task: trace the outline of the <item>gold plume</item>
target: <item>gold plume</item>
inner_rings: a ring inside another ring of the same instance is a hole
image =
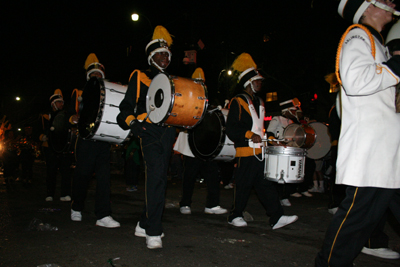
[[[256,69],[257,69],[257,66],[252,58],[250,54],[246,53],[242,53],[242,54],[238,56],[235,60],[232,65],[232,68],[240,72],[242,72],[252,67]]]
[[[57,89],[54,91],[54,95],[58,95],[56,94],[61,95],[62,98],[63,96],[61,89]]]
[[[192,75],[192,79],[203,79],[201,80],[205,81],[205,77],[204,72],[202,68],[196,68],[196,70],[194,71]]]
[[[99,61],[97,57],[94,53],[90,53],[85,62],[84,68],[87,69],[90,64],[95,63],[99,63]]]
[[[159,39],[164,39],[167,43],[168,46],[171,46],[173,41],[172,42],[172,38],[167,29],[160,25],[156,27],[153,34],[152,40]]]
[[[335,73],[331,73],[329,74],[324,77],[327,82],[332,85],[336,85],[338,84],[338,80],[336,75]]]

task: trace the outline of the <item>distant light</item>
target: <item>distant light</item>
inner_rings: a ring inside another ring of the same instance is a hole
[[[227,74],[230,75],[232,74],[232,71],[230,70],[228,70]]]
[[[21,128],[18,128],[17,131],[21,131]]]
[[[272,116],[265,116],[264,119],[264,121],[271,121],[272,120]]]
[[[139,15],[135,13],[131,15],[132,20],[134,21],[138,21],[139,19]]]
[[[15,97],[16,101],[20,101],[21,100],[20,97],[16,97],[16,99]]]

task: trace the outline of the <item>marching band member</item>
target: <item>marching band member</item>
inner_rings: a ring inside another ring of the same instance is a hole
[[[184,173],[182,187],[182,197],[180,203],[180,212],[183,214],[191,214],[191,209],[192,197],[197,175],[202,171],[204,174],[205,181],[207,185],[207,197],[204,212],[207,214],[224,214],[229,211],[219,206],[220,197],[219,168],[216,161],[206,161],[195,157],[190,148],[188,138],[189,134],[185,131],[181,131],[178,136],[174,149],[182,154],[184,158]],[[200,79],[205,81],[203,69],[197,67],[192,76],[193,79]]]
[[[48,146],[43,148],[46,162],[47,174],[46,180],[47,190],[47,194],[46,201],[53,201],[55,193],[56,187],[57,172],[59,169],[61,176],[61,194],[60,201],[71,201],[71,181],[72,171],[70,167],[72,162],[71,157],[67,150],[68,148],[68,139],[69,131],[72,125],[69,122],[67,113],[64,107],[64,101],[62,93],[60,89],[56,89],[54,93],[50,98],[50,103],[52,110],[49,116],[44,117],[50,119],[44,121],[45,125],[45,132],[40,137],[40,141],[47,142]]]
[[[400,73],[400,51],[394,51],[391,59],[380,33],[386,24],[392,22],[392,13],[399,13],[394,10],[395,4],[386,0],[341,0],[337,12],[346,20],[355,24],[346,31],[341,40],[338,50],[336,72],[338,80],[341,84],[340,98],[341,102],[341,129],[338,144],[338,151],[336,183],[347,185],[346,196],[339,206],[327,230],[324,242],[321,250],[316,257],[315,266],[353,266],[353,261],[360,252],[373,231],[378,224],[389,207],[400,223],[400,148],[400,136],[394,133],[400,132],[400,114],[396,113],[395,100],[395,85],[399,83]],[[374,127],[370,128],[373,121]]]
[[[172,38],[166,29],[162,26],[157,26],[153,33],[152,41],[149,42],[145,49],[150,67],[148,70],[142,71],[136,70],[132,72],[125,97],[120,104],[120,112],[117,118],[118,123],[123,130],[131,129],[134,134],[140,138],[141,142],[141,147],[145,165],[145,181],[146,197],[144,210],[135,230],[135,235],[141,237],[146,237],[146,245],[150,249],[162,248],[162,242],[161,238],[163,237],[162,216],[165,203],[165,194],[167,183],[167,174],[169,165],[169,161],[176,135],[176,131],[174,127],[165,127],[153,124],[147,117],[146,98],[149,87],[152,80],[157,74],[164,73],[166,68],[169,66],[171,59],[170,45],[172,44]]]
[[[95,214],[97,219],[96,226],[111,228],[115,228],[120,227],[120,223],[114,220],[111,216],[111,212],[110,193],[111,193],[110,184],[111,169],[110,164],[110,153],[111,143],[95,140],[85,140],[82,136],[78,136],[76,147],[76,166],[73,181],[72,194],[71,221],[82,221],[82,212],[87,194],[89,184],[94,172],[96,180]],[[93,52],[87,58],[85,62],[86,76],[87,80],[94,79],[105,79],[104,67],[99,61]],[[81,97],[83,104],[83,108],[85,108],[84,104],[85,100],[93,97],[83,90]],[[79,115],[74,115],[69,119],[77,124],[79,121]]]
[[[248,225],[243,218],[243,213],[253,186],[267,214],[270,218],[269,223],[273,229],[278,229],[294,222],[299,218],[296,216],[285,216],[274,183],[264,178],[264,163],[262,159],[262,149],[256,146],[262,143],[262,139],[264,128],[264,119],[265,113],[263,100],[255,95],[260,91],[263,78],[256,70],[257,66],[249,54],[243,52],[233,63],[232,68],[240,72],[239,79],[239,86],[243,86],[244,91],[231,100],[229,112],[227,119],[226,132],[228,136],[234,143],[236,149],[237,167],[235,177],[236,182],[234,204],[228,219],[228,223],[237,227],[244,227]]]

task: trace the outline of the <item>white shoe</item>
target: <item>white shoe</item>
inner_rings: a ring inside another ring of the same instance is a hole
[[[287,225],[296,222],[298,218],[299,217],[295,215],[291,216],[287,216],[283,215],[284,216],[281,216],[277,223],[272,227],[273,230],[281,228]]]
[[[230,183],[226,185],[225,184],[224,189],[233,189],[234,187],[233,183]]]
[[[287,199],[282,199],[281,201],[280,199],[281,206],[289,206],[287,207],[291,206],[291,202]]]
[[[307,191],[305,191],[301,193],[303,195],[307,197],[311,197],[314,196]]]
[[[68,195],[67,196],[61,197],[60,196],[60,201],[71,201],[71,197]]]
[[[319,193],[324,193],[325,191],[324,187],[319,187],[318,190]]]
[[[180,207],[180,212],[183,214],[191,214],[191,208],[188,206],[182,206],[184,207]]]
[[[99,226],[109,228],[115,228],[120,227],[120,223],[116,221],[110,216],[107,216],[101,219],[96,221],[96,226]]]
[[[162,248],[162,243],[161,236],[146,236],[146,242],[147,246],[149,249],[153,249]]]
[[[219,206],[216,206],[212,208],[205,208],[204,212],[207,214],[224,214],[228,212],[228,210],[223,208]]]
[[[241,217],[237,217],[230,222],[228,221],[229,224],[234,226],[237,227],[245,227],[247,226],[247,222]]]
[[[303,196],[299,193],[297,192],[292,194],[289,196],[296,197],[301,197]]]
[[[334,215],[337,211],[338,209],[338,207],[333,208],[329,209],[328,210],[329,213]]]
[[[75,211],[71,209],[71,220],[74,221],[80,221],[82,220],[82,216],[80,211]]]
[[[51,196],[49,196],[45,198],[45,201],[49,201],[47,202],[53,201],[53,197]]]
[[[135,228],[135,236],[142,237],[146,237],[146,233],[145,229],[140,227],[140,223],[138,222],[136,227]],[[162,239],[164,237],[164,233],[162,233],[161,236]]]
[[[379,248],[373,249],[365,247],[362,247],[364,248],[360,251],[363,253],[369,255],[386,259],[398,259],[400,258],[400,254],[399,253],[388,248]]]
[[[314,186],[313,188],[312,186],[312,188],[307,191],[313,193],[318,193],[319,192],[319,188]]]

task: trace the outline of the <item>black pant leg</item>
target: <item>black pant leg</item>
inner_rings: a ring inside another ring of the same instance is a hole
[[[211,208],[215,207],[219,205],[220,195],[220,186],[219,171],[219,167],[216,161],[207,161],[204,165],[204,173],[205,181],[207,185],[207,191],[206,208]]]
[[[184,172],[182,186],[182,197],[180,203],[180,207],[187,206],[191,206],[192,201],[192,197],[195,185],[197,175],[198,175],[203,165],[203,161],[199,159],[192,157],[184,156]]]

